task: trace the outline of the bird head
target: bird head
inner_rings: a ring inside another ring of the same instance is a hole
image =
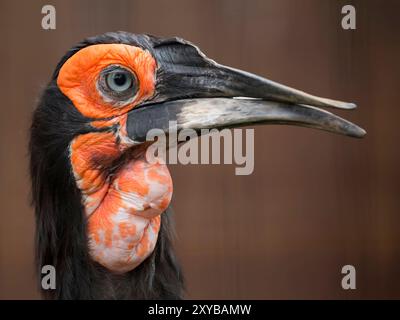
[[[159,38],[151,36],[117,32],[89,38],[70,50],[60,61],[34,115],[31,132],[31,171],[34,203],[36,207],[38,252],[41,263],[58,261],[59,269],[68,269],[67,264],[60,256],[88,251],[87,259],[113,272],[124,273],[133,270],[153,252],[160,227],[160,216],[169,205],[172,194],[172,181],[167,169],[162,163],[148,163],[144,154],[149,145],[146,136],[149,130],[156,128],[168,131],[170,121],[176,121],[178,131],[187,128],[197,130],[215,128],[219,129],[259,124],[287,124],[315,128],[354,137],[362,137],[366,132],[352,123],[319,108],[324,107],[354,109],[354,104],[314,96],[247,72],[222,65],[210,59],[191,43],[180,38]]]

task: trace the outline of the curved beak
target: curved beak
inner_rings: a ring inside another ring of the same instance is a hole
[[[137,142],[145,142],[148,131],[155,128],[169,131],[169,121],[176,121],[178,130],[189,128],[199,131],[203,129],[247,126],[253,124],[287,124],[314,128],[358,138],[363,137],[366,133],[363,129],[352,123],[320,108],[325,107],[344,109],[352,109],[357,108],[355,104],[318,97],[286,86],[247,72],[221,65],[206,57],[198,48],[182,39],[174,38],[159,41],[154,46],[154,55],[158,63],[156,93],[153,98],[128,113],[127,130],[131,139]]]

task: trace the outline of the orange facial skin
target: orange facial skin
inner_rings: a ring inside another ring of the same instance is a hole
[[[70,159],[76,183],[82,194],[82,199],[88,221],[88,245],[92,259],[114,272],[121,273],[132,270],[149,256],[155,247],[160,227],[160,215],[169,205],[172,195],[172,180],[166,166],[158,163],[149,163],[146,159],[145,150],[139,150],[126,135],[126,113],[140,103],[154,94],[156,63],[150,53],[139,48],[122,44],[103,44],[90,46],[82,49],[66,61],[60,71],[57,82],[60,89],[73,103],[76,108],[86,117],[98,119],[90,123],[93,128],[109,128],[117,126],[117,130],[110,130],[79,135],[70,143]],[[138,80],[139,88],[134,99],[125,105],[114,105],[112,101],[106,101],[99,92],[96,84],[100,71],[114,63],[134,72]]]
[[[156,62],[150,53],[137,47],[123,44],[99,44],[83,48],[66,61],[60,70],[57,82],[59,88],[73,103],[76,108],[85,116],[91,118],[106,118],[121,115],[125,113],[141,102],[149,98],[154,94],[155,82]],[[97,82],[100,71],[110,65],[121,65],[133,72],[137,77],[139,84],[139,90],[134,100],[130,103],[121,107],[117,107],[103,98],[97,88]]]

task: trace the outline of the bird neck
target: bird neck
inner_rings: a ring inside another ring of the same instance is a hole
[[[168,208],[172,194],[172,181],[167,167],[159,163],[149,163],[146,159],[145,150],[134,150],[130,152],[126,150],[129,146],[119,143],[113,132],[95,132],[81,135],[74,139],[70,147],[70,155],[73,172],[78,187],[81,191],[83,203],[88,224],[87,228],[89,251],[92,259],[113,272],[124,273],[132,270],[144,261],[154,250],[157,240],[161,222],[160,215]],[[121,160],[122,154],[127,155]]]

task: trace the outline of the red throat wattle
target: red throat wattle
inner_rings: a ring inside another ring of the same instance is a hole
[[[166,165],[158,163],[150,163],[146,160],[145,149],[137,150],[126,134],[126,113],[142,101],[152,96],[154,92],[154,81],[156,64],[150,53],[139,48],[122,44],[92,45],[79,51],[66,62],[60,71],[57,83],[61,91],[73,102],[75,106],[84,116],[97,119],[90,124],[95,128],[106,128],[114,125],[119,129],[84,134],[76,137],[70,144],[70,158],[74,176],[78,187],[81,191],[83,204],[87,218],[89,248],[92,259],[114,272],[122,273],[132,270],[148,257],[154,250],[159,232],[162,212],[166,210],[170,202],[173,190],[171,177]],[[123,106],[113,106],[96,91],[96,82],[100,71],[113,63],[134,71],[139,83],[139,89],[133,100]],[[115,162],[119,163],[115,170]]]

